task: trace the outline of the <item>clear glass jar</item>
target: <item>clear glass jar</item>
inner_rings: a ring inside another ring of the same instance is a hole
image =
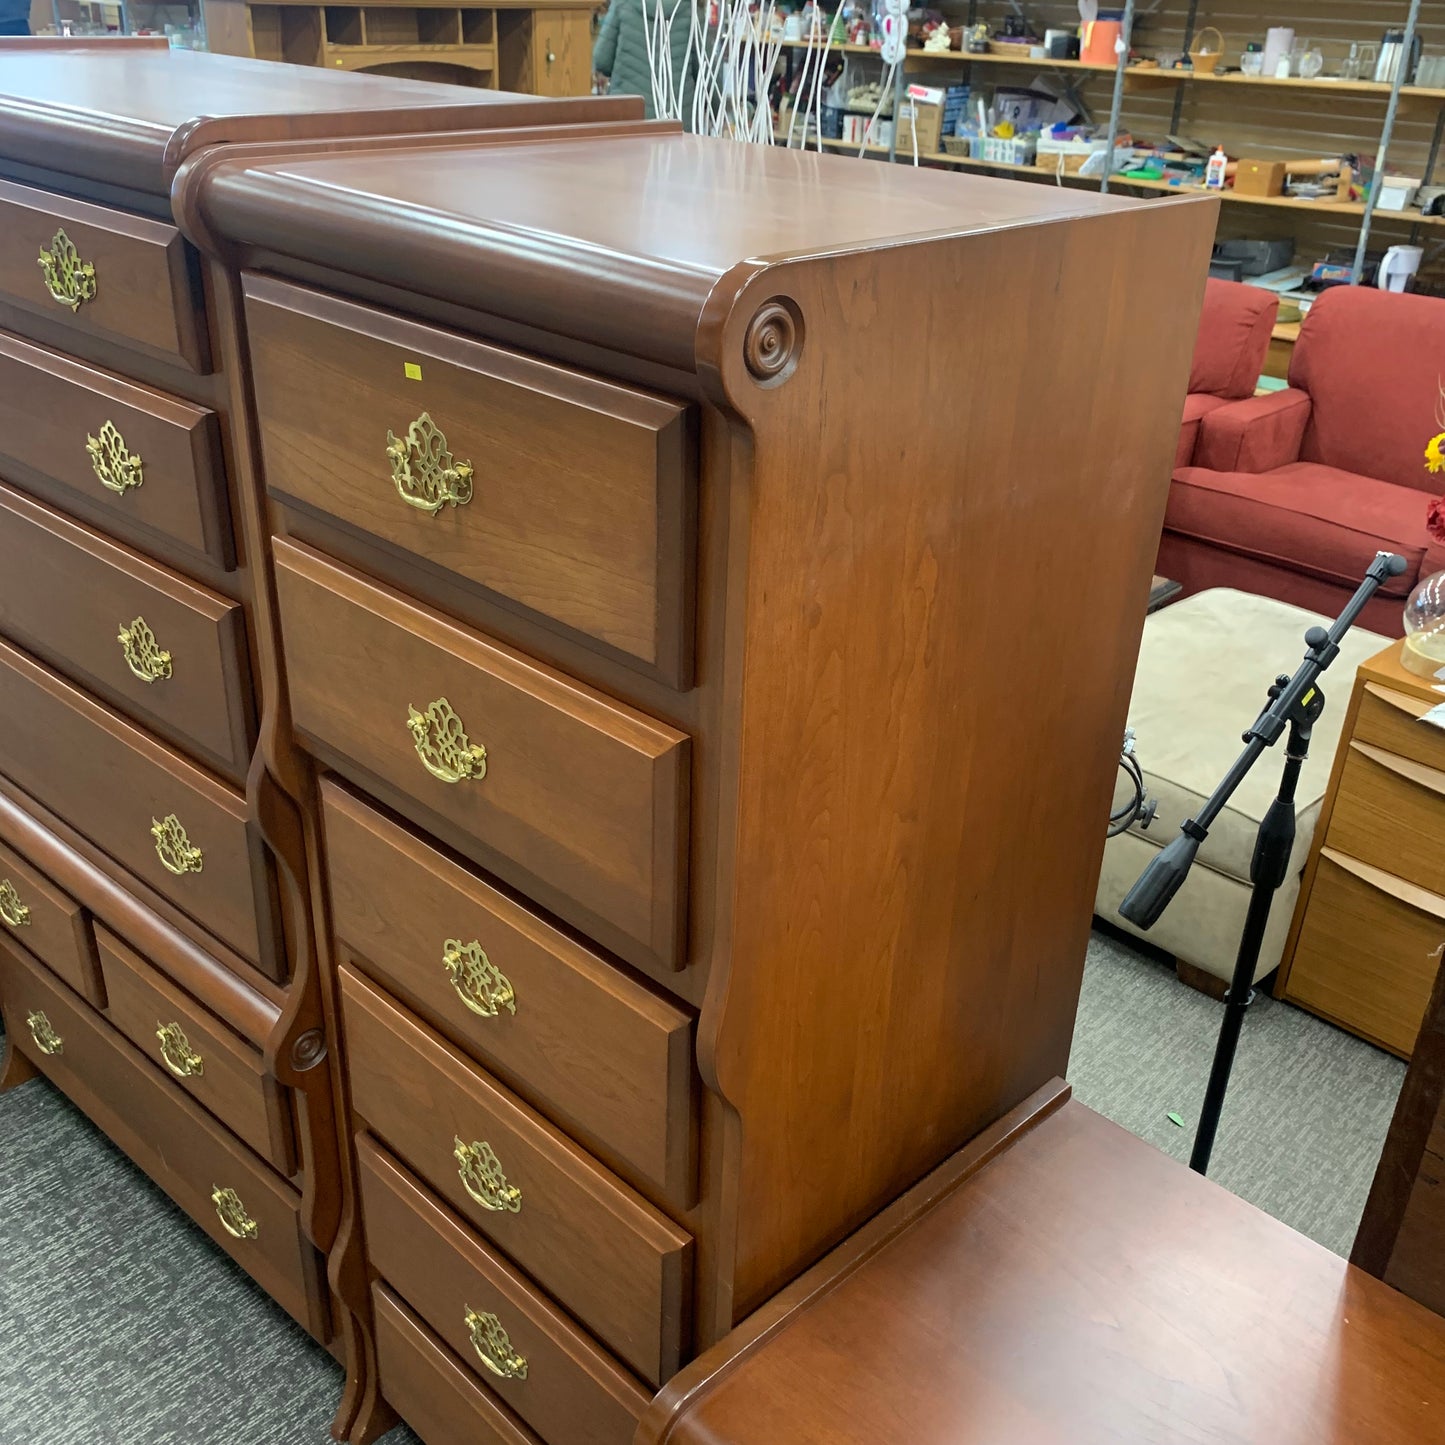
[[[1423,579],[1411,593],[1403,613],[1405,637],[1401,660],[1408,669],[1432,680],[1445,680],[1445,572],[1437,572]]]

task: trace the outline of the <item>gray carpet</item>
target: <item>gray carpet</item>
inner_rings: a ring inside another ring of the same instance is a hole
[[[339,1367],[55,1090],[38,1079],[0,1098],[0,1445],[325,1445],[341,1382]],[[1333,1249],[1347,1253],[1404,1072],[1402,1063],[1288,1006],[1265,1000],[1251,1010],[1233,1092],[1216,1148],[1215,1179]],[[1176,1157],[1187,1157],[1191,1133],[1168,1122],[1172,1110],[1192,1125],[1212,1051],[1219,1006],[1178,984],[1170,971],[1097,934],[1089,956],[1071,1069],[1077,1097]],[[386,1445],[420,1445],[402,1427],[386,1437]]]

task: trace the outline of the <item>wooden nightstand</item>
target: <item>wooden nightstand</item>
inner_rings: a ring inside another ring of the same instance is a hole
[[[1401,666],[1399,643],[1394,643],[1359,668],[1276,987],[1276,994],[1406,1058],[1411,1055],[1437,969],[1436,954],[1445,937],[1445,736],[1445,732],[1420,720],[1430,708],[1445,700],[1445,691]]]

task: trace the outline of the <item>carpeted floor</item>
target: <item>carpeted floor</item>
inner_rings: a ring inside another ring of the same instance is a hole
[[[0,1445],[325,1445],[342,1378],[337,1365],[48,1084],[36,1080],[0,1098]],[[1248,1018],[1236,1079],[1215,1152],[1215,1179],[1333,1249],[1347,1253],[1404,1073],[1401,1062],[1289,1006],[1262,999]],[[1187,1157],[1191,1133],[1167,1120],[1173,1110],[1192,1127],[1212,1051],[1219,1006],[1179,985],[1169,970],[1098,934],[1091,945],[1070,1073],[1080,1099],[1178,1158]],[[386,1437],[386,1445],[420,1445],[403,1427]]]

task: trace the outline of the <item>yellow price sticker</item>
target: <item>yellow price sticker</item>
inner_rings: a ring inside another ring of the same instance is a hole
[[[422,369],[419,363],[412,362],[404,362],[404,372],[406,379],[417,381],[422,381]]]

